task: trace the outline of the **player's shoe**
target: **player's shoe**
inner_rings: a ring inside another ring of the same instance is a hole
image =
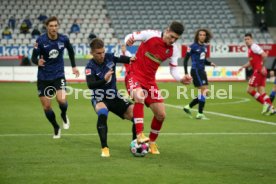
[[[55,129],[54,132],[53,139],[60,139],[61,137],[61,128],[57,128],[59,129]]]
[[[157,144],[155,142],[151,142],[150,144],[149,142],[149,152],[152,154],[160,154],[160,152],[159,152]]]
[[[183,110],[190,118],[194,118],[192,116],[191,109],[189,105],[185,105],[187,106],[184,106]]]
[[[106,147],[102,148],[101,152],[102,150],[101,157],[110,157],[109,148],[107,147]]]
[[[142,133],[141,133],[137,135],[137,143],[139,144],[149,142],[149,138],[147,137]]]
[[[208,118],[202,113],[197,113],[196,118],[197,119],[208,120]]]
[[[268,104],[264,104],[263,107],[262,114],[264,114],[268,113],[270,109],[270,105]]]
[[[70,127],[70,121],[67,115],[66,116],[66,121],[65,123],[63,119],[63,129],[69,129]]]
[[[265,114],[268,115],[272,115],[276,114],[276,112],[273,106],[270,106],[270,107],[267,113]]]

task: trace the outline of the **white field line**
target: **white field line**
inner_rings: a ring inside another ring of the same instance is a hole
[[[201,133],[199,132],[195,133],[161,133],[163,137],[164,136],[199,136],[197,135],[204,136],[213,136],[211,135],[217,136],[237,135],[276,135],[276,132],[206,132],[208,133],[204,132]],[[28,137],[45,136],[52,136],[52,134],[0,134],[0,137]],[[83,134],[75,133],[77,134],[70,134],[67,133],[63,134],[60,135],[64,136],[98,136],[98,134],[97,133]],[[133,135],[130,133],[109,133],[108,136],[128,136]]]
[[[237,97],[233,97],[233,99],[240,99],[237,101],[229,102],[215,103],[208,103],[208,105],[225,105],[234,104],[245,103],[251,101],[249,98]]]
[[[271,125],[276,126],[276,123],[275,122],[271,122],[267,121],[254,119],[242,117],[228,114],[221,113],[208,111],[204,111],[204,113],[209,114],[215,115],[218,116],[225,117],[233,119],[241,120],[257,123]],[[184,106],[178,106],[170,104],[164,104],[168,107],[177,108],[175,109],[180,109],[182,110]],[[193,111],[195,111],[194,109]]]

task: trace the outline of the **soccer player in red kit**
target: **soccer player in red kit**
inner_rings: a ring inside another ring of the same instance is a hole
[[[267,71],[266,67],[264,65],[264,60],[267,56],[267,52],[266,54],[261,47],[253,42],[253,38],[251,33],[246,33],[244,39],[246,44],[248,48],[248,53],[249,61],[239,69],[239,72],[244,68],[252,67],[253,71],[253,73],[251,77],[250,78],[248,85],[247,92],[263,105],[263,109],[262,114],[266,114],[267,113],[270,115],[274,114],[274,108],[272,104],[270,99],[265,92],[266,79]]]
[[[129,71],[127,75],[127,87],[128,91],[135,102],[133,112],[134,121],[136,129],[138,143],[147,142],[149,141],[150,147],[150,153],[155,154],[160,154],[155,141],[157,138],[165,118],[165,108],[163,99],[159,93],[158,87],[156,83],[155,76],[157,70],[161,63],[167,60],[170,62],[170,72],[174,79],[184,84],[189,84],[192,80],[190,76],[185,76],[181,78],[177,70],[177,61],[181,56],[180,51],[175,43],[182,34],[184,30],[184,26],[181,23],[173,21],[164,32],[152,30],[146,30],[130,34],[125,37],[125,41],[128,46],[132,46],[135,41],[142,41],[137,51],[135,60],[131,62]],[[149,138],[143,134],[144,124],[144,103],[152,110],[154,116],[152,120]]]

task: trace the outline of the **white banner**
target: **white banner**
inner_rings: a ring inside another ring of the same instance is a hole
[[[37,80],[37,67],[33,66],[24,67],[18,66],[13,67],[0,67],[0,82],[33,82]],[[245,80],[245,71],[238,73],[239,67],[229,67],[217,67],[216,68],[210,67],[206,67],[206,71],[209,81],[241,81]],[[65,72],[66,80],[70,82],[84,82],[85,78],[84,67],[79,67],[80,75],[77,79],[72,72],[72,68],[68,66],[69,67],[65,67]],[[161,66],[158,70],[156,76],[156,81],[175,81],[171,75],[170,76],[170,71],[169,66]],[[125,72],[120,72],[121,67],[117,67],[116,71],[117,81],[124,81]],[[184,70],[182,66],[178,66],[178,70],[181,76],[184,76]],[[190,72],[190,67],[189,70]]]

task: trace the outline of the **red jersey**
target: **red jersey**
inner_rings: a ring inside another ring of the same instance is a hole
[[[253,70],[256,71],[260,71],[262,69],[263,65],[263,60],[261,54],[264,52],[262,48],[258,45],[254,43],[253,43],[248,50],[248,56],[250,59],[250,65],[251,65]]]
[[[162,36],[162,32],[153,30],[147,30],[139,32],[135,32],[126,36],[125,41],[132,37],[136,41],[142,41],[137,51],[136,56],[136,60],[131,63],[130,68],[132,74],[142,83],[155,82],[155,75],[160,64],[165,61],[169,60],[171,66],[177,66],[177,61],[181,55],[180,51],[176,45],[177,44],[168,45],[163,41]]]

